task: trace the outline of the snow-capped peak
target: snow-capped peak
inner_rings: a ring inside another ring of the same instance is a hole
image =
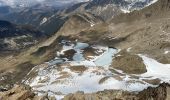
[[[122,1],[124,3],[120,3],[120,7],[121,9],[124,13],[128,13],[134,10],[139,10],[148,6],[158,1],[159,0],[124,0],[124,2]]]

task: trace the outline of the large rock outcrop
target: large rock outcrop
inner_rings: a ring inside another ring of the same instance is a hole
[[[114,58],[116,59],[113,59],[112,66],[114,68],[121,70],[126,73],[131,74],[141,74],[147,72],[145,64],[143,62],[142,58],[141,58],[137,55],[133,55],[129,53],[125,52],[121,53],[118,53],[121,55]]]
[[[44,96],[39,96],[34,93],[29,86],[21,85],[17,85],[15,86],[10,90],[4,92],[0,92],[0,100],[56,100],[55,97],[49,97],[48,94],[42,95]]]

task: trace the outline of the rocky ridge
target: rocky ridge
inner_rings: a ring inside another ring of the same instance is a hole
[[[64,97],[63,100],[169,100],[170,96],[170,87],[168,84],[164,83],[162,85],[161,83],[158,87],[152,88],[154,87],[150,87],[138,93],[130,93],[126,91],[116,90],[107,90],[101,91],[96,93],[88,94],[82,92],[78,92],[74,94],[70,94]],[[49,94],[45,94],[41,96],[36,95],[31,89],[29,86],[21,85],[15,85],[12,89],[7,91],[5,90],[4,92],[0,92],[0,100],[56,100],[55,97],[51,97],[47,95]]]
[[[90,41],[89,44],[100,44],[121,49],[121,51],[125,51],[129,53],[127,54],[121,53],[117,55],[118,57],[116,62],[116,66],[109,66],[111,67],[122,70],[129,74],[134,73],[135,68],[133,65],[134,69],[130,69],[130,73],[128,70],[123,70],[125,69],[121,64],[117,63],[117,62],[122,61],[120,62],[128,61],[122,65],[129,67],[132,65],[128,63],[128,62],[132,63],[135,62],[135,64],[141,64],[142,68],[142,73],[146,72],[145,67],[141,62],[142,62],[140,58],[135,55],[142,54],[144,54],[151,58],[155,59],[162,64],[167,64],[167,69],[170,62],[170,58],[169,51],[170,53],[169,36],[169,31],[170,33],[169,26],[169,0],[159,0],[158,2],[154,4],[139,11],[135,11],[131,13],[127,14],[122,14],[114,18],[110,21],[107,23],[103,23],[95,24],[92,28],[90,23],[85,19],[90,17],[89,16],[84,19],[84,15],[82,16],[74,16],[74,14],[69,18],[72,19],[76,19],[72,23],[68,18],[68,22],[66,22],[58,33],[60,33],[59,35],[66,35],[75,39],[83,41]],[[57,42],[56,37],[58,37],[59,36],[55,35],[54,41],[53,41],[49,43],[49,41],[45,41],[47,45],[43,46],[28,53],[28,55],[38,55],[38,57],[45,57],[49,60],[47,56],[48,55],[54,55],[56,51],[54,50],[58,50]],[[149,92],[146,93],[148,94],[139,94],[143,96],[137,99],[142,100],[142,97],[147,97],[143,100],[149,99],[148,100],[156,99],[154,100],[163,100],[165,99],[164,92],[164,88],[162,94],[157,96],[154,94],[158,94],[159,90],[159,89],[152,90],[148,90],[152,92],[148,97]],[[79,27],[81,29],[77,29],[76,23],[86,22],[85,23],[85,24]],[[156,84],[161,83],[159,79],[155,79],[150,83]],[[84,93],[80,92],[76,98],[83,96],[82,98],[84,98]],[[76,33],[74,34],[63,34],[69,32],[68,29],[71,29],[72,33]],[[79,70],[75,70],[74,66],[70,68],[73,69],[71,70],[78,72],[82,72]],[[76,94],[71,94],[71,97],[68,99],[72,98]],[[87,70],[82,66],[81,66],[83,70]],[[71,25],[75,26],[70,28],[70,24]],[[74,54],[74,51],[67,51],[69,52],[73,52]],[[148,84],[150,81],[146,80]],[[29,65],[33,67],[35,65]],[[88,94],[90,95],[89,99],[92,94]],[[155,12],[155,9],[159,9],[157,10]],[[83,28],[85,27],[83,26],[89,26],[87,27]],[[71,56],[73,55],[69,55],[67,56]],[[103,95],[98,98],[102,97]],[[63,38],[62,36],[60,37]]]
[[[55,97],[49,97],[48,94],[45,94],[41,96],[39,96],[33,92],[29,86],[23,85],[16,85],[11,89],[7,91],[1,92],[0,93],[0,100],[56,100]]]
[[[21,51],[21,50],[32,46],[39,42],[40,42],[40,38],[42,40],[46,38],[47,37],[46,34],[39,31],[35,29],[34,28],[27,25],[18,25],[11,23],[7,21],[4,21],[0,20],[0,49],[1,52],[9,52],[10,54],[10,51]]]

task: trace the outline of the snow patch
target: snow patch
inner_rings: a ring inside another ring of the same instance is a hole
[[[133,47],[129,47],[127,50],[127,52],[130,52],[132,48]]]
[[[139,10],[151,5],[157,2],[159,0],[150,0],[152,1],[144,0],[125,0],[128,4],[129,2],[129,4],[123,7],[121,6],[120,8],[123,13],[129,13],[135,10]],[[145,5],[143,5],[143,7],[138,7],[134,8],[132,7],[138,6],[142,6],[138,4],[136,3],[145,3]],[[136,6],[136,4],[137,4],[137,5]]]
[[[168,54],[170,51],[165,51],[164,54]]]
[[[44,17],[40,23],[40,25],[42,25],[48,21],[48,18]]]
[[[115,53],[116,55],[117,51],[117,50],[110,48],[108,48],[108,50],[104,52],[101,56],[96,59],[95,64],[98,66],[109,67],[112,62],[112,60]]]
[[[146,64],[147,72],[141,75],[143,77],[147,77],[158,78],[165,82],[166,82],[170,83],[170,73],[169,75],[170,69],[170,64],[164,64],[160,63],[155,60],[151,58],[149,58],[143,55],[139,55],[144,61],[145,66]]]

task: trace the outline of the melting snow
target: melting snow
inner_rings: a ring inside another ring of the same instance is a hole
[[[170,73],[169,75],[170,69],[170,64],[162,64],[153,59],[147,57],[143,55],[139,55],[143,60],[144,64],[146,65],[147,71],[146,73],[138,75],[134,75],[139,77],[139,79],[133,78],[128,74],[122,72],[122,71],[114,69],[116,73],[110,71],[109,69],[109,65],[110,65],[115,54],[119,52],[118,50],[111,48],[110,48],[103,46],[90,46],[93,48],[99,53],[99,55],[90,57],[93,59],[88,60],[84,58],[83,50],[91,45],[88,45],[90,44],[77,42],[78,43],[72,43],[68,41],[63,41],[62,44],[63,44],[63,48],[62,50],[58,52],[57,57],[53,60],[52,60],[46,63],[49,64],[45,67],[41,66],[37,66],[33,68],[31,72],[28,74],[37,73],[37,75],[33,77],[26,79],[25,83],[31,85],[35,91],[36,90],[40,95],[42,92],[48,92],[50,96],[51,95],[55,95],[55,96],[57,100],[61,100],[64,96],[70,93],[74,93],[78,91],[83,91],[86,93],[90,93],[104,90],[105,89],[120,89],[130,91],[140,91],[148,87],[149,86],[156,86],[143,81],[143,79],[147,79],[150,80],[158,78],[165,82],[169,82],[170,84]],[[72,49],[74,49],[77,53],[73,55],[73,60],[66,60],[66,61],[58,56],[65,53],[63,52]],[[81,69],[77,71],[74,71],[78,69],[81,65],[82,66],[86,69]],[[71,67],[77,67],[75,70],[72,70]],[[103,78],[107,78],[105,80],[101,82]],[[120,73],[122,75],[118,74],[117,73]]]
[[[78,44],[77,42],[74,48],[72,48],[76,51],[77,51],[75,55],[73,56],[73,60],[76,61],[80,61],[85,60],[82,53],[82,49],[83,49],[89,46],[87,43],[83,43],[78,42]]]
[[[110,48],[109,47],[107,51],[106,51],[99,57],[98,58],[95,62],[96,65],[98,66],[102,66],[106,67],[107,66],[111,66],[109,65],[113,62],[112,61],[114,55],[113,54],[117,53],[117,50]]]
[[[141,75],[143,77],[151,77],[155,79],[156,78],[158,78],[165,82],[166,82],[170,83],[170,72],[169,74],[170,70],[170,64],[162,64],[153,59],[147,57],[143,55],[140,55],[144,61],[145,66],[146,64],[147,72]]]

